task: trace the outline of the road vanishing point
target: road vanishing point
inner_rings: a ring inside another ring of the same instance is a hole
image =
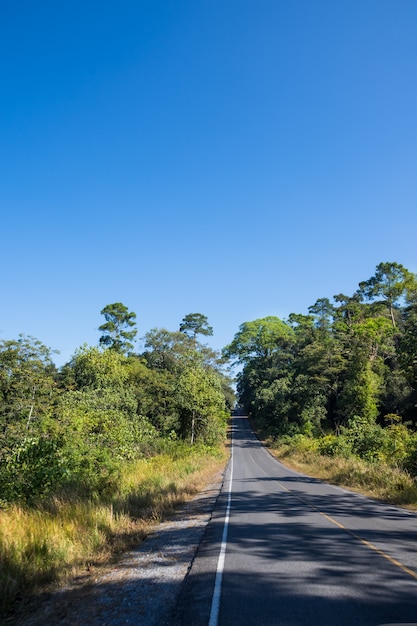
[[[190,571],[184,583],[174,622],[189,626],[273,625],[286,626],[379,626],[383,624],[417,624],[417,516],[409,511],[383,504],[290,470],[270,455],[254,435],[246,417],[237,416],[232,419],[231,455],[220,496]]]

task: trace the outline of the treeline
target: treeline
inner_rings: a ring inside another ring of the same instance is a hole
[[[225,348],[224,355],[243,366],[237,378],[239,402],[246,411],[256,417],[273,436],[303,435],[320,439],[321,450],[326,454],[356,455],[369,460],[385,460],[405,468],[413,474],[417,475],[417,437],[415,430],[417,419],[417,276],[398,263],[380,263],[372,277],[360,283],[356,292],[350,296],[338,294],[332,300],[321,298],[309,309],[309,315],[292,314],[284,321],[272,316],[242,324],[230,345]]]
[[[153,329],[144,338],[145,352],[138,354],[133,352],[133,341],[137,332],[134,313],[120,303],[114,303],[101,310],[106,320],[100,328],[99,346],[82,346],[69,362],[58,370],[54,365],[51,351],[36,338],[21,336],[16,340],[1,340],[0,345],[0,505],[17,502],[31,504],[55,494],[72,493],[87,497],[108,497],[115,492],[123,465],[133,460],[179,446],[199,444],[212,447],[224,437],[226,420],[234,401],[230,381],[224,373],[220,356],[199,341],[200,336],[213,334],[204,314],[189,314],[184,318],[178,331],[173,332],[163,329]]]

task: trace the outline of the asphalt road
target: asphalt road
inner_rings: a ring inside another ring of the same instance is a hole
[[[253,434],[246,417],[235,417],[233,421],[233,439],[232,454],[221,495],[190,572],[184,584],[174,623],[190,626],[270,625],[291,626],[377,626],[383,624],[417,624],[417,516],[399,508],[387,506],[292,471],[274,459],[260,444]]]

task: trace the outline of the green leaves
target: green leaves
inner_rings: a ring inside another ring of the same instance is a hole
[[[243,364],[257,357],[265,358],[271,355],[275,351],[283,349],[291,342],[294,332],[292,328],[277,317],[271,316],[244,323],[239,327],[239,331],[235,336],[232,342],[224,348],[223,353],[224,357],[230,359],[235,359],[239,363]]]
[[[180,413],[181,434],[193,444],[198,440],[213,445],[219,438],[221,431],[225,429],[223,422],[225,410],[225,401],[218,374],[214,371],[204,367],[195,359],[191,359],[188,364],[181,368],[177,381],[177,400]]]
[[[197,335],[212,334],[204,315],[193,314],[184,318],[183,332],[171,332],[156,328],[146,336],[146,351],[143,356],[129,354],[136,331],[133,327],[136,315],[119,302],[102,309],[107,322],[99,328],[105,333],[100,340],[101,347],[82,346],[58,373],[52,362],[49,350],[37,340],[21,336],[19,341],[0,341],[0,492],[2,501],[34,503],[62,490],[72,490],[85,497],[108,497],[116,492],[123,465],[142,456],[156,453],[169,442],[179,439],[211,445],[221,440],[225,433],[225,393],[231,394],[226,377],[221,373],[218,355],[196,340]]]
[[[23,432],[32,431],[40,428],[42,419],[50,414],[53,406],[53,397],[56,392],[56,385],[54,377],[55,369],[51,359],[50,350],[40,342],[34,338],[21,335],[19,340],[0,341],[0,430],[5,438],[20,439]]]
[[[242,324],[234,339],[224,350],[224,354],[244,367],[238,375],[238,390],[241,402],[248,412],[255,414],[275,434],[297,430],[303,433],[316,433],[331,428],[337,433],[355,416],[371,425],[388,413],[398,413],[405,419],[417,424],[417,340],[416,276],[397,263],[379,263],[373,277],[360,283],[357,292],[350,297],[339,293],[332,304],[327,298],[320,298],[309,309],[309,315],[291,314],[287,323],[273,317],[264,318]]]
[[[357,294],[369,300],[376,300],[381,299],[387,306],[392,325],[396,328],[395,310],[395,306],[399,299],[405,296],[415,282],[413,275],[400,264],[396,263],[387,262],[385,263],[380,263],[376,268],[375,274],[369,280],[360,282]]]
[[[129,377],[128,358],[116,350],[101,350],[96,347],[83,346],[77,350],[70,366],[75,384],[77,388],[112,388],[119,389],[123,387]]]
[[[126,306],[119,302],[108,305],[102,309],[101,314],[105,316],[106,322],[99,327],[99,330],[104,333],[100,338],[100,344],[117,352],[125,354],[130,352],[133,347],[133,341],[137,333],[135,326],[136,313],[129,312]]]
[[[195,340],[198,333],[199,334],[209,336],[213,335],[213,328],[208,324],[208,320],[206,316],[200,313],[190,313],[184,317],[180,325],[180,329],[179,330]]]

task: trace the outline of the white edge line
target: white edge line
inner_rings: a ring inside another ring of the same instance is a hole
[[[233,473],[233,438],[231,444],[230,473],[228,491],[228,497],[225,517],[220,550],[217,566],[215,582],[212,600],[209,624],[208,626],[217,626],[220,608],[221,590],[227,544],[227,539],[231,505]]]

